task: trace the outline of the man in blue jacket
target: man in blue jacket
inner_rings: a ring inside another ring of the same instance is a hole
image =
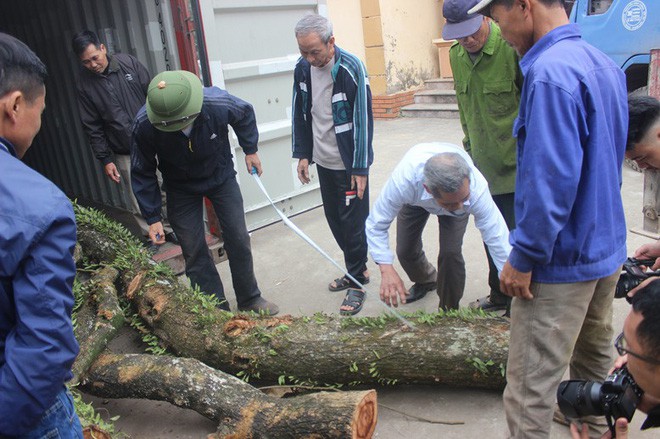
[[[548,438],[552,421],[555,392],[568,365],[572,379],[601,380],[612,364],[612,304],[616,282],[626,255],[626,229],[620,190],[628,124],[626,83],[624,74],[607,56],[582,40],[578,26],[569,23],[562,0],[483,0],[468,12],[480,11],[499,24],[503,37],[521,56],[520,66],[524,77],[518,118],[514,121],[514,134],[517,138],[517,168],[515,194],[516,228],[509,234],[512,250],[500,276],[502,291],[513,297],[511,312],[511,332],[504,403],[510,438]]]
[[[243,202],[232,159],[232,149],[228,137],[228,126],[231,125],[245,154],[245,162],[249,173],[254,167],[261,176],[262,168],[257,152],[258,134],[254,110],[250,104],[216,87],[203,88],[198,76],[186,71],[168,71],[158,74],[149,84],[146,105],[137,113],[133,134],[133,145],[131,149],[132,187],[144,218],[149,226],[149,236],[154,244],[165,243],[161,212],[162,205],[156,172],[157,168],[162,172],[170,223],[180,243],[186,265],[186,273],[193,286],[197,286],[206,294],[213,294],[221,301],[220,308],[229,310],[222,283],[206,242],[203,218],[203,197],[207,197],[212,203],[221,227],[239,310],[263,311],[273,315],[278,312],[278,306],[262,298],[255,276],[249,236],[245,221]]]
[[[360,283],[366,284],[369,280],[366,264],[367,260],[367,245],[365,229],[365,222],[369,212],[368,179],[369,167],[373,161],[373,120],[371,104],[371,94],[366,70],[358,58],[336,46],[331,23],[326,18],[316,14],[309,14],[302,18],[295,27],[295,34],[301,55],[294,70],[293,105],[292,123],[293,129],[293,158],[298,159],[297,176],[303,184],[310,183],[309,165],[316,162],[325,216],[336,241],[343,252],[347,272]],[[330,291],[340,291],[357,285],[344,275],[329,284]],[[355,300],[347,300],[341,310],[350,314],[360,310],[363,295],[358,292]]]
[[[41,115],[45,107],[45,66],[25,44],[6,34],[0,32],[0,436],[82,438],[81,426],[73,408],[73,403],[64,383],[72,377],[71,366],[78,352],[78,345],[73,333],[71,314],[74,301],[72,290],[75,268],[72,255],[76,240],[76,224],[71,203],[55,185],[36,172],[20,162],[41,126]]]

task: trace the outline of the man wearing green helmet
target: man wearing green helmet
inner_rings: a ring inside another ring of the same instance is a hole
[[[186,265],[186,273],[192,284],[207,294],[213,294],[221,301],[220,308],[229,310],[222,284],[205,240],[203,217],[203,197],[207,197],[211,202],[222,229],[239,310],[263,311],[273,315],[279,311],[276,305],[262,298],[254,273],[249,234],[245,222],[242,196],[235,175],[228,135],[228,125],[232,127],[245,154],[245,162],[249,172],[254,168],[260,176],[263,169],[257,153],[258,134],[254,110],[250,104],[216,87],[204,88],[196,75],[186,71],[167,71],[156,75],[149,85],[146,104],[137,114],[133,132],[133,144],[131,150],[132,188],[143,215],[149,226],[149,236],[156,245],[164,242],[161,214],[161,202],[156,174],[157,167],[161,172],[167,197],[167,207],[169,219],[181,245]]]

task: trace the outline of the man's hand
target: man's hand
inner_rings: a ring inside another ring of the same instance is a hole
[[[618,418],[615,423],[616,439],[628,439],[628,422],[626,418]],[[575,439],[589,439],[589,428],[587,424],[583,422],[581,431],[575,423],[571,423],[570,429],[572,438]],[[611,431],[607,430],[601,437],[601,439],[611,439],[612,437]]]
[[[351,189],[357,189],[357,196],[359,199],[363,199],[364,194],[367,184],[368,176],[364,175],[351,175]]]
[[[532,271],[526,273],[520,272],[517,270],[507,261],[504,266],[500,275],[500,288],[502,292],[511,297],[518,297],[529,300],[533,298],[530,289]]]
[[[309,171],[309,160],[307,159],[301,158],[298,163],[297,170],[298,177],[302,184],[306,184],[310,182]]]
[[[657,270],[660,266],[660,240],[655,241],[655,242],[643,245],[636,250],[633,256],[638,259],[649,259],[656,258],[655,262],[651,268],[653,270]]]
[[[261,162],[257,154],[256,153],[252,154],[247,154],[245,157],[245,161],[247,168],[248,174],[252,174],[254,168],[256,169],[258,177],[262,175],[262,167]]]
[[[120,179],[121,177],[119,172],[116,167],[116,166],[112,161],[104,166],[104,170],[106,175],[112,180],[116,183],[120,183]]]
[[[394,268],[392,264],[379,264],[381,275],[380,298],[389,306],[397,307],[399,299],[402,304],[406,304],[406,299],[407,291],[402,280]]]
[[[165,235],[163,227],[162,222],[157,222],[149,225],[149,236],[153,244],[160,245],[165,243]]]

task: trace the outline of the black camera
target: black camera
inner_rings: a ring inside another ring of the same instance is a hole
[[[625,366],[619,369],[614,370],[612,374],[607,377],[603,383],[580,380],[570,380],[561,382],[557,391],[557,399],[560,410],[568,419],[575,419],[585,416],[605,416],[614,438],[614,425],[613,420],[623,417],[630,421],[644,392],[639,388]]]
[[[650,267],[655,263],[655,259],[642,259],[628,258],[623,265],[624,273],[622,273],[617,283],[615,293],[615,298],[625,298],[628,292],[633,289],[646,279],[655,276],[660,276],[660,271],[654,271],[648,272],[642,270],[641,266]]]

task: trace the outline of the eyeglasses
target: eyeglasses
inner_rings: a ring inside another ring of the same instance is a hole
[[[618,354],[622,356],[627,354],[635,357],[639,359],[647,362],[651,364],[660,365],[660,360],[655,359],[638,354],[633,352],[628,349],[626,340],[625,339],[623,331],[622,333],[618,335],[615,341],[614,345],[617,350]]]
[[[200,113],[200,112],[185,116],[178,119],[169,120],[165,121],[165,120],[158,122],[158,125],[161,125],[165,127],[171,125],[195,119]]]

